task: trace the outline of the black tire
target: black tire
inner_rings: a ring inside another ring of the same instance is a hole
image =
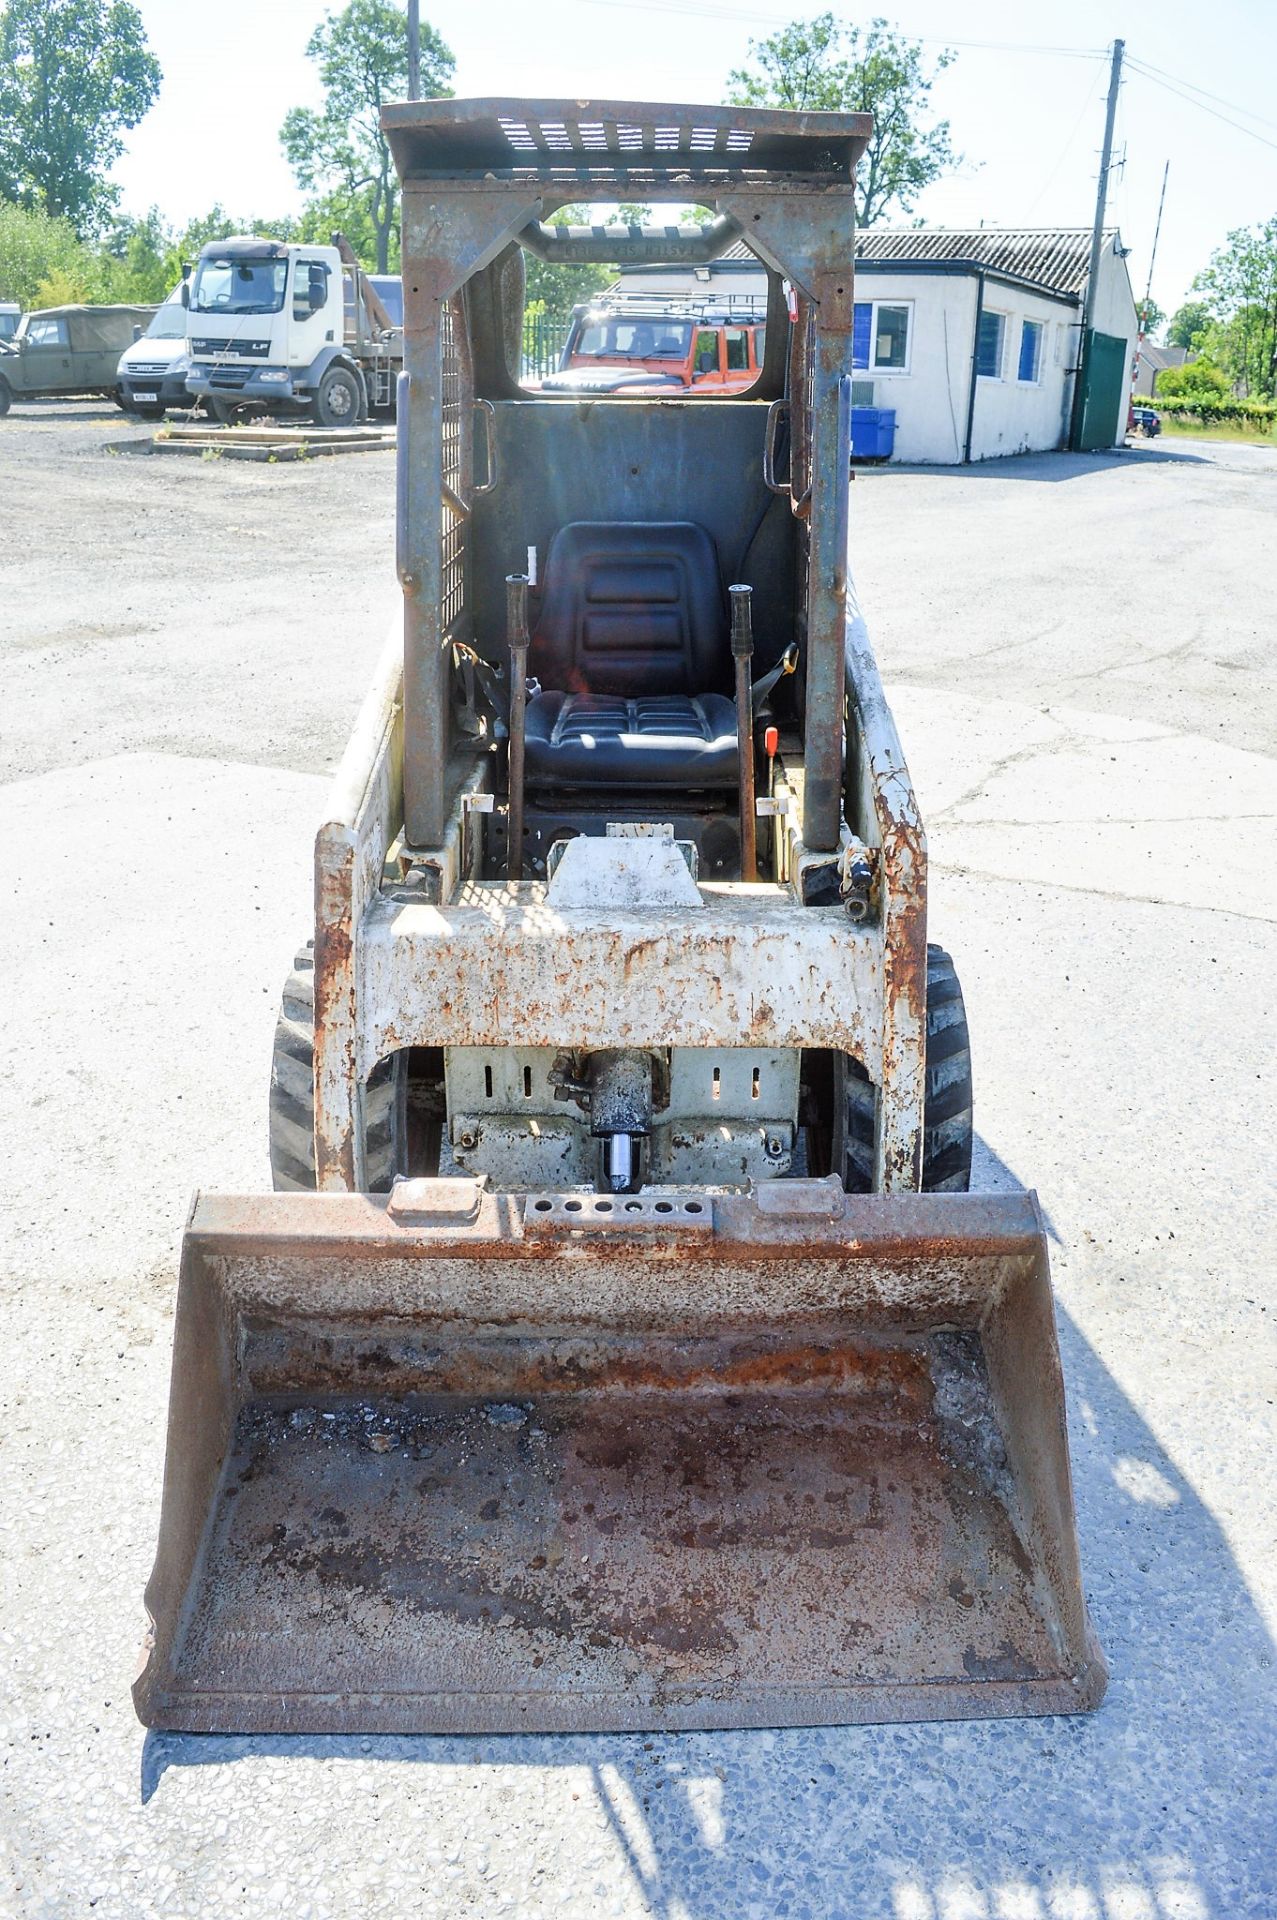
[[[968,1028],[960,984],[951,957],[939,946],[927,946],[926,1094],[924,1106],[923,1191],[968,1191],[970,1181],[973,1133],[971,1060]],[[875,1137],[877,1090],[858,1061],[842,1056],[836,1063],[834,1164],[848,1192],[871,1192]]]
[[[4,378],[0,375],[0,418],[8,415],[12,402],[12,389]]]
[[[363,401],[360,382],[354,373],[342,366],[332,366],[323,376],[316,391],[312,408],[315,424],[326,428],[355,425],[360,419]]]
[[[274,1040],[269,1099],[269,1141],[273,1188],[277,1191],[314,1191],[316,1184],[314,1141],[314,961],[312,941],[297,956],[284,988]],[[369,1192],[389,1192],[395,1178],[397,1142],[403,1135],[401,1054],[379,1062],[365,1089],[366,1171]]]

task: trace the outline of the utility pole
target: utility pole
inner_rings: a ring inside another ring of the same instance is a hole
[[[1151,286],[1160,234],[1169,168],[1169,159],[1165,164],[1153,239],[1144,299],[1140,312],[1140,331],[1141,341],[1147,329],[1147,311],[1151,296]]]
[[[1135,402],[1146,337],[1148,308],[1151,298],[1151,287],[1160,232],[1169,168],[1169,159],[1165,164],[1149,264],[1144,298],[1137,312],[1137,334],[1136,349],[1132,365],[1128,409],[1133,409]],[[1128,422],[1134,416],[1128,411]],[[1150,400],[1152,397],[1152,386],[1150,386]]]
[[[420,19],[419,0],[407,0],[408,38],[408,99],[415,100],[420,98]]]
[[[1073,404],[1072,440],[1075,447],[1080,437],[1085,398],[1089,353],[1100,258],[1102,250],[1108,180],[1111,167],[1113,137],[1125,42],[1116,38],[1112,46],[1110,80],[1087,283],[1078,352]]]

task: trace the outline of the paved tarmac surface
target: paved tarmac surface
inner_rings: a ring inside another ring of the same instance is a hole
[[[1141,449],[1112,459],[1040,456],[975,470],[866,472],[854,487],[862,591],[930,828],[933,932],[958,959],[974,1035],[980,1185],[1035,1184],[1050,1217],[1085,1573],[1112,1676],[1107,1703],[1090,1719],[675,1737],[436,1740],[147,1738],[129,1701],[158,1508],[176,1247],[190,1190],[265,1186],[265,1082],[278,985],[309,910],[309,835],[395,599],[389,572],[391,469],[377,457],[276,469],[110,455],[104,443],[140,437],[115,415],[65,407],[16,411],[0,427],[5,536],[0,562],[0,970],[7,1010],[0,1045],[0,1913],[38,1920],[149,1916],[655,1916],[675,1920],[1228,1920],[1277,1914],[1277,1742],[1272,979],[1277,971],[1272,583],[1277,577],[1277,459],[1250,448]]]

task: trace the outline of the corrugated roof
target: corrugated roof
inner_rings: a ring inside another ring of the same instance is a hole
[[[953,230],[920,227],[903,229],[873,228],[856,233],[855,254],[858,259],[896,263],[902,267],[918,263],[969,262],[1067,296],[1079,295],[1086,281],[1092,232],[1088,228],[1024,230],[1003,229]],[[727,249],[722,259],[741,261],[754,258],[743,241]],[[1117,229],[1107,229],[1104,236],[1106,247],[1117,241]]]

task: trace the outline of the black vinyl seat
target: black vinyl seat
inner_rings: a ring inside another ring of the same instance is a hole
[[[525,721],[525,778],[529,788],[664,787],[695,790],[734,788],[739,775],[734,702],[727,694],[731,672],[727,618],[716,552],[709,534],[696,523],[573,523],[558,530],[547,554],[543,600],[529,651],[529,670],[546,689],[528,702]]]

